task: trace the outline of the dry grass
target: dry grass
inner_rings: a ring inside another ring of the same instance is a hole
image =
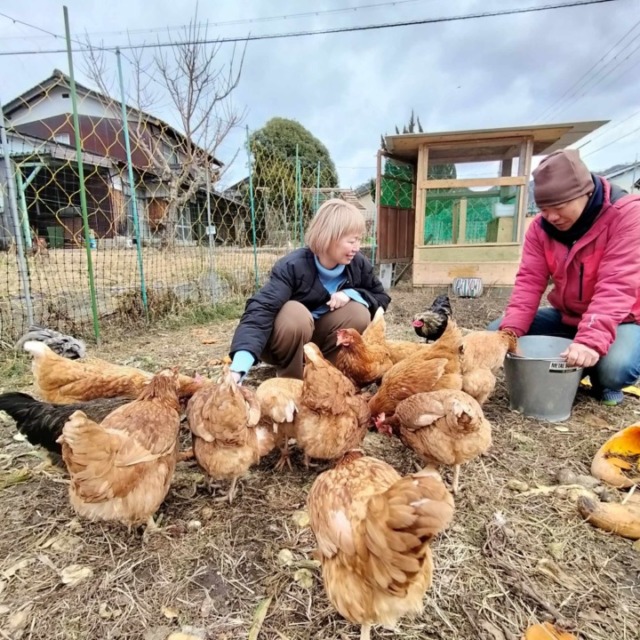
[[[14,428],[6,421],[1,431],[0,479],[13,481],[9,487],[0,482],[0,626],[6,637],[49,639],[98,638],[163,640],[172,632],[189,626],[196,635],[211,640],[246,639],[260,604],[271,598],[259,636],[260,640],[356,639],[359,633],[328,605],[317,568],[309,560],[313,545],[313,534],[298,525],[296,514],[305,507],[306,496],[317,472],[306,472],[298,463],[292,472],[273,473],[273,455],[245,479],[234,505],[214,503],[199,485],[202,477],[196,467],[182,463],[162,510],[162,532],[146,539],[121,527],[77,521],[67,501],[65,475],[44,463],[28,445],[13,440]],[[454,525],[433,545],[436,567],[434,586],[427,596],[424,614],[416,621],[404,621],[397,633],[376,629],[373,638],[520,640],[523,629],[536,620],[552,619],[571,628],[583,640],[633,640],[640,629],[640,554],[630,542],[593,529],[579,517],[572,498],[554,493],[528,495],[508,489],[509,480],[520,480],[532,487],[551,484],[559,468],[587,472],[595,450],[613,431],[638,419],[640,402],[629,398],[621,408],[603,409],[581,392],[571,420],[562,425],[542,424],[510,412],[502,383],[486,410],[494,426],[494,446],[488,455],[465,466]],[[104,345],[96,355],[152,368],[178,363],[187,371],[211,372],[228,345],[234,322],[225,322],[211,326],[150,335],[140,334]],[[497,314],[505,301],[490,294],[478,300],[454,300],[456,314],[463,326],[480,327]],[[423,293],[397,290],[388,318],[392,335],[412,337],[406,321],[425,300]],[[396,441],[369,434],[364,448],[407,473],[415,458]],[[62,585],[61,571],[72,564],[91,568],[92,575],[76,585]],[[248,384],[255,384],[271,370],[259,366]],[[292,562],[284,566],[277,555],[285,548],[292,552]]]
[[[258,282],[264,282],[276,260],[284,254],[285,248],[260,248],[254,257],[252,248],[215,247],[211,252],[204,246],[165,249],[142,248],[142,259],[151,319],[191,309],[202,303],[224,302],[248,297],[256,288],[256,262]],[[92,337],[92,316],[87,257],[84,249],[51,249],[46,256],[28,257],[29,280],[36,322],[87,338]],[[102,326],[117,323],[128,327],[130,317],[142,309],[142,301],[138,255],[136,249],[110,248],[92,251],[94,280],[98,313]],[[20,279],[15,256],[0,251],[0,340],[11,344],[28,329]]]
[[[142,249],[142,255],[146,282],[149,288],[187,282],[209,272],[211,268],[223,275],[247,272],[253,275],[254,257],[251,249],[215,247],[210,255],[207,246],[179,247],[164,250],[146,247]],[[54,288],[57,293],[73,292],[78,289],[86,290],[88,280],[88,266],[85,249],[50,249],[47,256],[30,257],[28,261],[33,295],[49,295]],[[137,253],[136,249],[111,248],[91,251],[96,287],[101,288],[132,286],[139,282]],[[15,257],[6,253],[0,253],[0,272],[6,272],[6,278],[0,279],[0,297],[21,295],[21,288]],[[269,250],[259,250],[257,255],[259,273],[268,271],[275,261],[285,253],[285,249],[274,248]]]

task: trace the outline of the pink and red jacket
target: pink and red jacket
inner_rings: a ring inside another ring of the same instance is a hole
[[[526,234],[521,261],[512,294],[500,327],[512,329],[519,336],[527,333],[537,312],[541,298],[551,278],[554,286],[548,297],[549,304],[562,313],[562,323],[578,327],[575,341],[594,349],[603,357],[615,339],[618,325],[627,322],[640,323],[640,195],[626,195],[611,204],[611,184],[601,177],[604,188],[604,202],[601,212],[590,229],[570,247],[550,237],[542,228],[540,214],[531,224]]]

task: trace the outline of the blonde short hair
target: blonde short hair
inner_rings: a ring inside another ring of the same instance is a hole
[[[305,237],[305,242],[315,255],[326,253],[331,245],[346,236],[353,235],[362,237],[366,229],[365,219],[361,212],[353,205],[339,198],[333,198],[324,202],[319,208],[308,228]]]

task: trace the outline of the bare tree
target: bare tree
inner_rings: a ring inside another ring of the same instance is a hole
[[[212,186],[222,178],[224,167],[217,157],[219,147],[232,130],[242,122],[246,113],[234,108],[231,98],[240,80],[246,49],[246,43],[239,52],[234,44],[229,56],[223,56],[223,42],[209,41],[207,25],[198,24],[196,15],[172,45],[155,48],[149,58],[147,49],[133,49],[127,52],[127,59],[133,72],[128,74],[127,106],[132,152],[136,151],[134,164],[137,170],[145,174],[145,185],[149,179],[157,181],[156,199],[165,204],[161,216],[153,221],[163,237],[163,244],[170,246],[175,242],[178,219],[181,211],[209,181]],[[86,65],[88,74],[102,93],[120,108],[120,92],[117,88],[111,54],[87,43]],[[155,108],[170,112],[177,126],[172,127],[148,113]],[[142,156],[148,166],[139,166]]]

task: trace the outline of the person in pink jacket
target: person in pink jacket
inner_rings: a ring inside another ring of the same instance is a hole
[[[519,335],[550,335],[570,338],[573,342],[562,355],[570,366],[585,367],[591,379],[594,391],[605,404],[617,406],[623,399],[622,387],[636,383],[640,375],[640,194],[629,194],[604,178],[590,173],[576,150],[561,150],[548,155],[533,172],[535,200],[540,212],[527,230],[522,257],[511,297],[503,317],[489,325],[490,329],[507,328]],[[551,280],[553,287],[548,296],[549,307],[539,308],[540,301]]]

